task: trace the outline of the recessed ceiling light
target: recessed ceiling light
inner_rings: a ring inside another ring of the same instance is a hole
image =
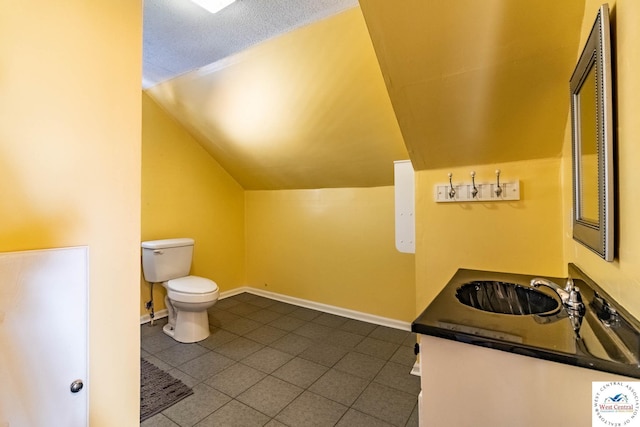
[[[215,13],[226,7],[236,0],[191,0],[197,4],[211,13]]]

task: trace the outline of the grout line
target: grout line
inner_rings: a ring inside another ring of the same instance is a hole
[[[376,378],[386,365],[391,362],[390,358],[382,359],[384,363],[371,380],[367,380],[367,386],[361,391],[356,399],[349,405],[343,403],[324,396],[322,394],[316,393],[310,390],[313,384],[320,380],[326,373],[335,368],[335,365],[340,361],[336,361],[331,367],[327,367],[327,371],[318,377],[311,385],[304,387],[298,385],[277,377],[272,374],[276,371],[266,373],[266,377],[272,377],[289,384],[291,384],[302,389],[302,392],[291,401],[275,415],[273,417],[237,399],[238,396],[234,397],[227,394],[206,383],[207,380],[198,381],[198,385],[201,383],[218,392],[227,395],[231,400],[214,411],[206,415],[203,419],[207,418],[234,400],[268,417],[271,421],[276,420],[276,417],[297,400],[303,393],[308,392],[337,403],[348,408],[342,415],[339,420],[340,420],[351,410],[355,411],[370,417],[383,421],[375,415],[355,409],[353,406],[358,400],[369,386],[374,383],[379,384],[406,393],[405,391],[376,381]],[[381,323],[370,320],[370,315],[363,313],[353,312],[347,309],[346,312],[360,314],[366,317],[357,317],[344,314],[344,310],[334,306],[335,311],[329,311],[327,307],[331,308],[332,306],[325,305],[290,297],[282,296],[282,299],[278,298],[280,295],[269,292],[263,292],[250,288],[241,288],[226,292],[221,294],[220,299],[228,298],[246,292],[251,294],[265,297],[274,300],[292,304],[298,306],[309,308],[358,320],[363,320],[375,324],[381,324]],[[167,315],[166,310],[161,310],[156,313],[155,319],[159,319]],[[416,409],[417,401],[409,415],[407,422],[411,419],[411,416]],[[180,370],[179,366],[175,366],[167,364],[170,367],[184,373],[186,375],[190,375]],[[241,360],[234,360],[234,364],[244,365]],[[347,353],[352,352],[360,353],[353,348],[349,348]],[[266,347],[271,348],[272,343],[267,344],[258,343]],[[390,342],[402,348],[403,343]],[[215,352],[215,350],[205,347],[208,352]],[[301,356],[297,353],[291,360]],[[152,357],[156,357],[154,353],[149,353]],[[162,414],[172,421],[173,421],[169,416]],[[336,327],[329,327],[332,329],[340,329]],[[296,333],[293,331],[287,331],[287,333]],[[380,319],[385,319],[377,316],[373,316]],[[381,326],[389,326],[388,323]],[[346,356],[346,354],[340,358],[340,360]],[[242,333],[241,338],[246,336]],[[361,353],[369,356],[367,353]],[[391,319],[386,319],[395,322]],[[417,367],[414,364],[414,369]],[[160,361],[165,362],[160,359]]]

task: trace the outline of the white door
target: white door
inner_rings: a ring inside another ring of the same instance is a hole
[[[86,247],[4,253],[0,253],[0,427],[83,426],[88,425],[87,408],[87,325],[88,251]]]

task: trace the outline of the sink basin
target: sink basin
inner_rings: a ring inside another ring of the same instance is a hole
[[[560,307],[559,301],[553,297],[531,287],[502,281],[474,281],[462,285],[456,292],[456,297],[461,303],[474,308],[489,312],[513,315],[550,315],[556,313]]]

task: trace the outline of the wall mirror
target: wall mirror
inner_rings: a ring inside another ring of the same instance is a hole
[[[613,127],[612,70],[609,13],[608,4],[604,4],[600,7],[596,20],[570,80],[572,131],[573,179],[573,237],[606,260],[613,261],[614,255],[614,234]]]

